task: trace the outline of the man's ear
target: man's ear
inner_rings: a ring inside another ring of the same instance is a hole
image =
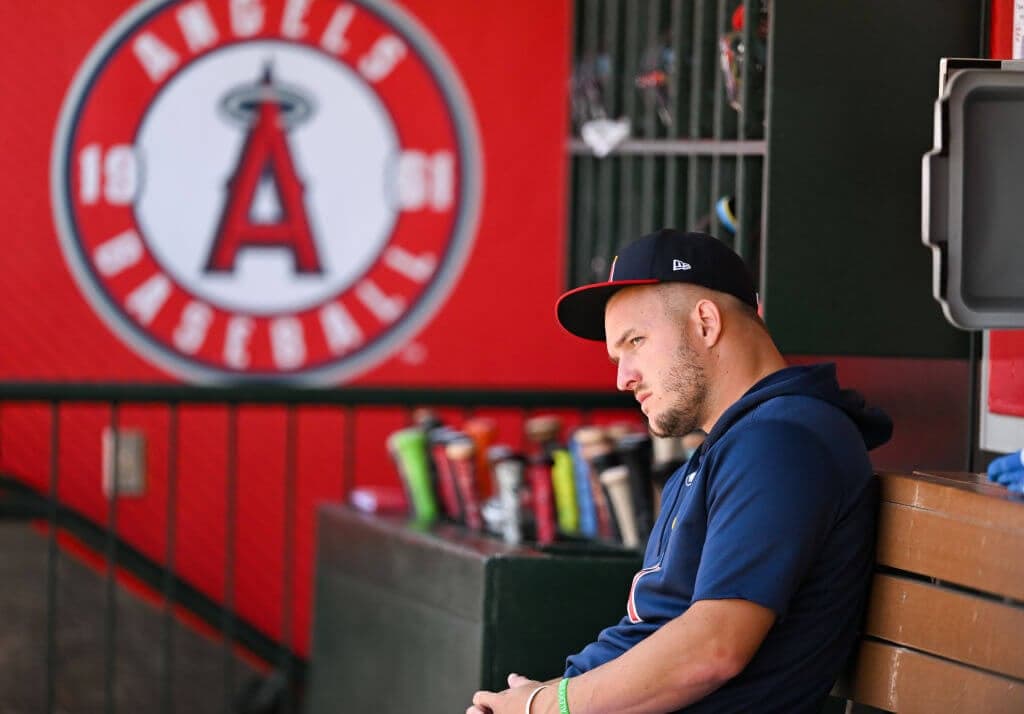
[[[694,308],[693,314],[698,332],[698,338],[705,348],[710,349],[716,345],[722,333],[722,314],[718,305],[707,298],[698,300]]]

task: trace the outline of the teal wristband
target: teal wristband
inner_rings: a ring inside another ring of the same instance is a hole
[[[564,677],[560,682],[558,688],[558,692],[559,714],[570,714],[567,699],[567,690],[569,679]]]

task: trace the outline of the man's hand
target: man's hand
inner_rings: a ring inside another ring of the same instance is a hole
[[[501,692],[478,691],[473,697],[473,705],[466,710],[466,714],[523,714],[528,696],[542,683],[517,674],[513,673],[508,675],[507,681],[509,688]],[[537,712],[541,711],[538,707]]]
[[[577,714],[634,714],[675,711],[701,699],[740,673],[754,656],[776,619],[775,612],[761,605],[742,599],[697,600],[683,614],[668,622],[639,643],[619,656],[590,671],[572,678],[568,693],[570,706]],[[477,692],[466,714],[524,714],[530,693],[543,684],[549,685],[532,703],[531,714],[548,714],[558,711],[557,680],[538,682],[513,674],[508,679],[510,688],[502,692]]]

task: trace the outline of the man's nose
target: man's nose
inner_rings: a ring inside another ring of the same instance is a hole
[[[627,360],[623,359],[617,364],[617,388],[621,391],[632,391],[638,380],[638,376]]]

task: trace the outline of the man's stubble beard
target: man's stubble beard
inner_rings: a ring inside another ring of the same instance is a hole
[[[677,351],[664,385],[665,393],[672,396],[672,402],[666,411],[651,421],[650,428],[656,437],[681,437],[701,427],[703,423],[707,394],[707,386],[704,367],[699,361],[697,353],[684,338]]]

